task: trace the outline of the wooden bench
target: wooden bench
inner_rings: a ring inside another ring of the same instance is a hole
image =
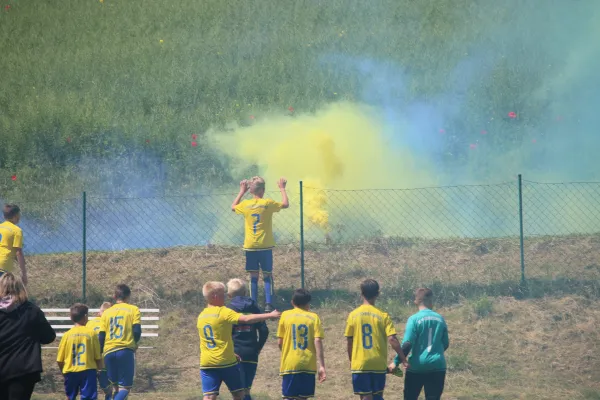
[[[56,333],[58,338],[62,337],[66,332],[69,329],[73,327],[70,317],[70,309],[47,308],[49,309],[42,309],[47,319]],[[160,319],[159,315],[160,311],[159,309],[140,309],[142,324],[142,338],[153,337],[159,337],[158,331],[159,325],[149,324],[145,326],[144,321],[156,321],[157,324]],[[95,315],[99,312],[99,309],[89,309],[89,319],[91,320],[99,318]],[[47,346],[42,349],[58,349],[58,347]],[[139,349],[151,349],[154,347],[140,346]]]

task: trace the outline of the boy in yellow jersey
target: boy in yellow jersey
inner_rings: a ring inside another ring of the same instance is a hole
[[[320,319],[317,314],[310,311],[311,294],[305,289],[298,289],[293,293],[292,302],[294,309],[283,312],[280,319],[277,334],[279,347],[282,351],[280,367],[280,375],[282,375],[282,396],[284,400],[306,399],[314,396],[315,390],[315,374],[318,374],[320,384],[326,379],[324,359],[323,342],[324,334]]]
[[[11,204],[5,204],[3,210],[4,222],[0,224],[0,277],[7,272],[15,273],[14,262],[16,258],[21,271],[21,278],[24,285],[27,285],[28,278],[23,251],[23,234],[21,229],[17,225],[20,220],[20,209],[17,205]]]
[[[135,352],[142,334],[141,323],[141,317],[139,308],[128,303],[131,295],[131,290],[127,285],[119,284],[116,288],[114,296],[116,304],[104,311],[101,318],[102,322],[102,327],[99,334],[100,343],[103,349],[104,360],[109,381],[113,387],[115,393],[114,400],[123,400],[127,397],[132,386],[135,373]]]
[[[96,318],[90,319],[86,325],[89,329],[90,327],[98,336],[102,328],[102,316],[104,311],[113,305],[109,302],[104,302],[101,306]],[[105,394],[105,400],[110,400],[112,396],[112,388],[108,380],[107,373],[105,368],[100,368],[98,374],[98,383],[100,388]]]
[[[404,353],[396,336],[396,330],[388,314],[375,307],[375,302],[379,294],[379,283],[372,279],[367,279],[361,283],[361,291],[363,299],[363,304],[349,314],[346,325],[345,334],[347,341],[347,349],[352,371],[352,378],[354,393],[360,396],[360,400],[383,400],[387,369],[387,344],[389,343],[398,355],[404,366],[408,366]]]
[[[265,287],[265,312],[272,312],[273,280],[272,274],[273,264],[273,258],[272,249],[275,245],[272,224],[272,218],[273,214],[289,207],[288,197],[285,189],[287,181],[282,177],[277,183],[282,196],[282,202],[277,202],[271,199],[264,199],[265,189],[265,180],[260,177],[253,177],[250,181],[244,180],[240,182],[240,190],[231,207],[235,213],[243,215],[245,220],[245,234],[244,247],[246,258],[246,271],[250,273],[250,293],[253,300],[258,301],[258,282],[260,269],[262,270]],[[254,198],[240,201],[248,190]]]
[[[70,316],[75,326],[66,332],[62,338],[58,349],[57,362],[59,367],[64,376],[64,385],[67,399],[74,400],[81,394],[81,400],[97,400],[97,383],[96,381],[97,369],[102,368],[102,360],[99,341],[97,336],[92,329],[86,326],[88,319],[88,307],[82,304],[76,303],[70,309]]]
[[[233,311],[225,306],[225,285],[220,282],[208,282],[203,287],[203,295],[209,305],[198,315],[197,326],[200,338],[200,374],[204,400],[214,400],[218,398],[220,386],[224,381],[232,395],[234,400],[243,400],[245,393],[245,388],[238,360],[234,352],[234,345],[232,337],[232,326],[240,324],[250,324],[278,318],[282,314],[275,310],[266,314],[258,314],[244,315]]]

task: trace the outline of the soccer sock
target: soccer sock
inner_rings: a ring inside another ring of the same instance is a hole
[[[124,389],[120,389],[116,394],[115,393],[114,400],[125,400],[127,397],[129,393],[129,390]]]
[[[105,394],[105,400],[111,400],[112,398],[112,393],[110,392],[106,393]]]
[[[251,396],[248,394],[246,394],[243,400],[252,400]]]
[[[258,301],[258,277],[251,277],[251,284],[250,291],[251,297],[254,301]]]
[[[272,285],[273,281],[271,275],[266,275],[268,276],[264,276],[264,280],[265,298],[265,302],[268,304],[272,304]]]

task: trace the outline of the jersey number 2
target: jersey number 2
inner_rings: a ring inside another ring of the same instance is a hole
[[[80,343],[78,344],[73,344],[72,347],[72,365],[75,366],[83,366],[86,364],[82,362],[80,357],[85,353],[86,349],[86,347],[84,343]]]
[[[253,233],[256,234],[257,229],[257,225],[260,221],[260,214],[253,214],[251,215],[254,219],[255,217],[255,220],[253,224]]]

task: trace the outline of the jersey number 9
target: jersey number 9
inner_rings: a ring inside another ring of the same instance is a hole
[[[211,326],[207,324],[203,327],[203,331],[205,338],[207,341],[207,346],[210,350],[216,347],[216,344],[214,340],[214,334]]]

